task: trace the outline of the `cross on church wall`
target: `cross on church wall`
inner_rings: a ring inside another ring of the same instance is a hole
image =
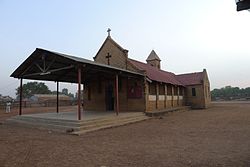
[[[106,55],[108,65],[110,65],[110,58],[112,57],[110,53],[108,53],[107,56]]]

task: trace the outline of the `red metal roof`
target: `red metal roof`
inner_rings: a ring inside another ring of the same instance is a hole
[[[175,74],[170,72],[164,71],[145,63],[131,59],[129,59],[130,62],[139,69],[145,71],[148,78],[155,81],[173,84],[174,85],[181,85],[185,86],[188,85],[192,85],[201,84],[203,79],[203,72],[190,73],[186,74],[175,75]]]
[[[130,62],[139,69],[145,71],[148,78],[152,80],[165,83],[169,83],[175,85],[184,85],[179,81],[177,80],[174,73],[169,72],[161,70],[148,64],[144,63],[131,59],[129,59]]]
[[[178,80],[185,85],[192,85],[201,84],[203,79],[203,72],[195,72],[197,73],[192,73],[184,74],[176,75],[177,80]]]

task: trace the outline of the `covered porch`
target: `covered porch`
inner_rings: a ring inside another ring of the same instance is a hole
[[[75,120],[85,120],[95,115],[96,111],[91,114],[89,109],[88,112],[83,112],[87,106],[88,101],[86,98],[98,98],[98,96],[92,97],[89,87],[94,84],[98,86],[98,84],[104,81],[112,85],[113,95],[113,108],[110,108],[115,112],[105,112],[105,115],[110,115],[111,114],[116,115],[120,115],[120,99],[123,95],[119,95],[119,86],[120,80],[122,77],[124,82],[129,79],[134,79],[143,82],[144,78],[144,75],[140,73],[129,71],[128,70],[110,66],[85,59],[64,54],[59,53],[37,48],[11,75],[12,77],[20,79],[19,111],[19,115],[23,115],[22,105],[23,97],[23,93],[22,88],[24,79],[32,80],[49,81],[55,81],[57,88],[57,104],[55,109],[55,113],[47,113],[47,115],[37,114],[37,116],[50,116],[56,118],[60,118],[63,114],[65,118]],[[64,113],[60,113],[60,108],[58,104],[59,98],[58,99],[60,82],[73,83],[77,83],[77,112]],[[108,101],[106,96],[102,101]],[[98,103],[94,104],[98,106]],[[103,110],[101,113],[104,114]]]

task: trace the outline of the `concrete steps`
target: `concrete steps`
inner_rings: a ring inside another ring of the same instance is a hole
[[[133,123],[143,121],[151,118],[149,117],[148,117],[143,114],[143,115],[136,116],[130,117],[126,117],[115,119],[108,119],[89,122],[89,123],[81,126],[73,131],[72,134],[79,135],[86,133],[103,129],[111,128],[116,127]]]
[[[9,124],[25,127],[28,127],[48,130],[62,132],[67,132],[71,134],[78,135],[86,133],[103,129],[115,127],[133,123],[136,122],[142,121],[151,118],[140,112],[135,112],[137,113],[131,113],[121,114],[117,116],[115,115],[106,116],[92,119],[82,120],[79,121],[77,120],[53,119],[49,118],[45,118],[37,117],[26,115],[20,116],[16,116],[9,119],[4,123]]]
[[[175,107],[162,110],[152,111],[147,111],[145,114],[150,117],[159,116],[172,112],[177,112],[190,110],[192,108],[189,106],[182,106],[180,107]]]

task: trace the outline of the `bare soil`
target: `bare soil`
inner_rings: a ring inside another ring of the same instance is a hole
[[[79,136],[75,136],[32,129],[11,126],[0,124],[0,166],[8,166],[12,167],[17,166],[33,167],[58,166],[85,166],[89,167],[96,166],[105,166],[109,167],[126,166],[150,166],[154,167],[159,166],[178,166],[182,167],[190,166],[194,167],[209,166],[250,167],[250,103],[217,103],[205,110],[194,110],[183,112],[178,112],[169,114],[160,118],[153,119],[142,122],[110,129],[103,130]]]

